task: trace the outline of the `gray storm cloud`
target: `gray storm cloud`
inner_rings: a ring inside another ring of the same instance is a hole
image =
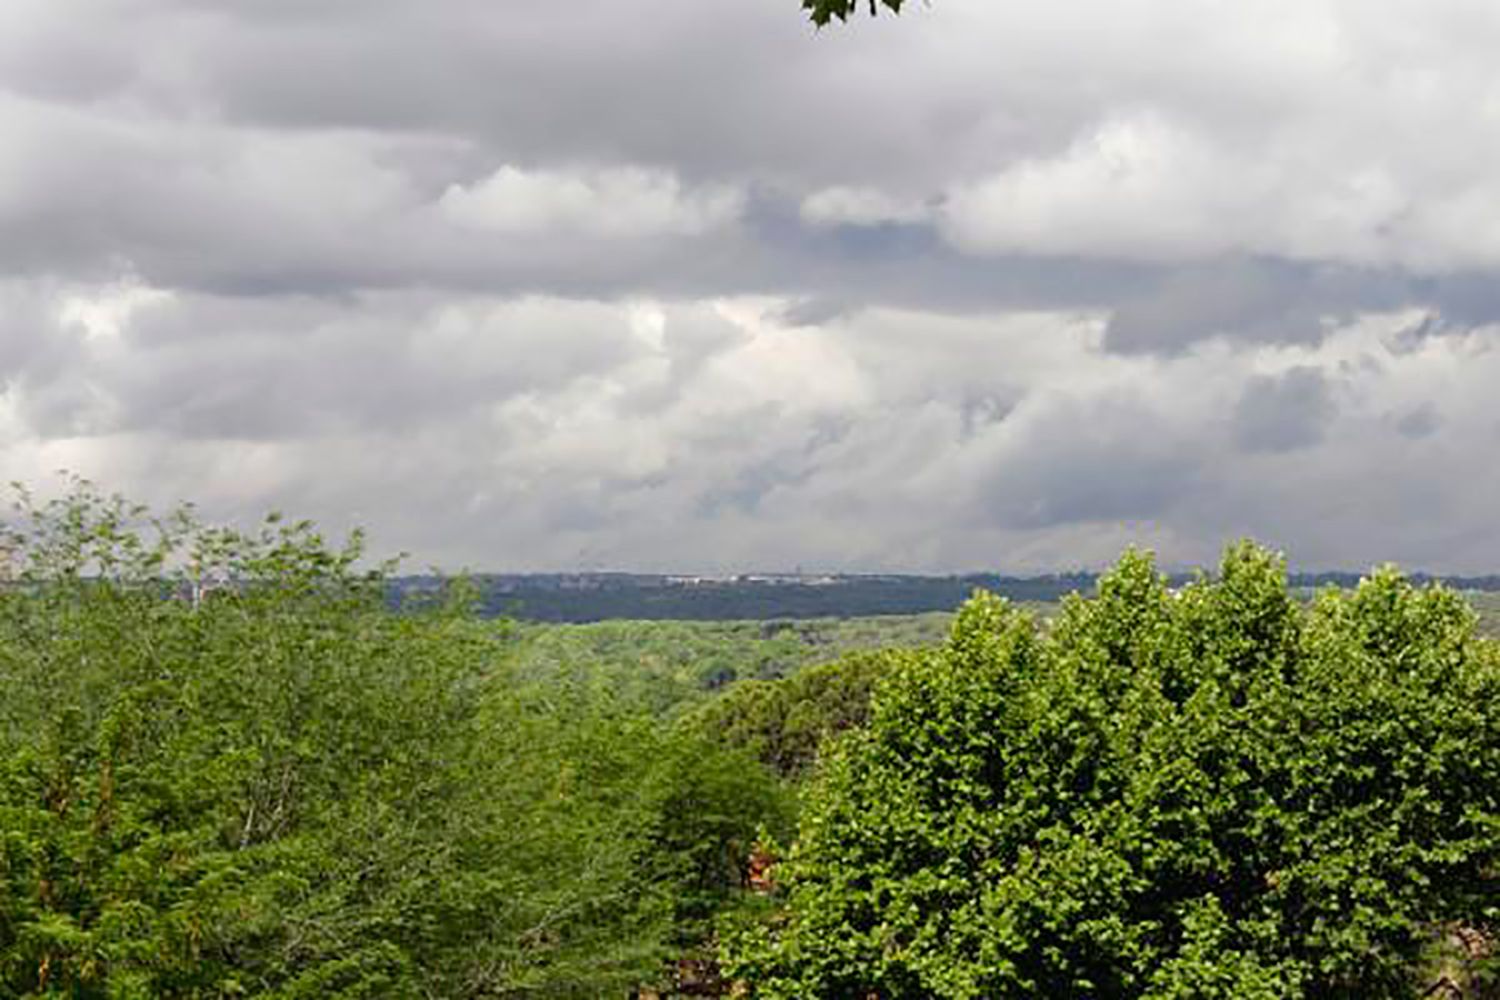
[[[427,561],[490,568],[823,566],[842,569],[1048,569],[1100,563],[1132,540],[1156,546],[1169,562],[1210,560],[1224,539],[1254,533],[1310,565],[1359,567],[1389,557],[1434,569],[1495,570],[1500,548],[1490,514],[1500,483],[1474,459],[1496,443],[1500,248],[1500,120],[1490,113],[1500,12],[1480,0],[1318,0],[1229,8],[1155,0],[991,3],[956,0],[814,36],[791,4],[730,0],[709,16],[688,0],[507,6],[481,1],[14,0],[0,7],[0,463],[7,478],[42,480],[64,466],[146,499],[194,498],[228,518],[276,506],[371,529],[378,541]]]
[[[1259,375],[1248,379],[1234,411],[1234,437],[1239,446],[1250,451],[1286,452],[1308,447],[1319,442],[1334,411],[1334,404],[1327,380],[1319,369],[1300,365],[1277,376]]]

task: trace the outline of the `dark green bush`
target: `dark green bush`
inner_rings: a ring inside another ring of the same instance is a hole
[[[1392,570],[1378,571],[1353,592],[1326,592],[1304,609],[1288,595],[1282,562],[1251,545],[1229,550],[1219,576],[1172,592],[1145,555],[1130,554],[1100,582],[1096,598],[1071,600],[1048,632],[998,598],[979,595],[960,612],[947,647],[908,663],[877,690],[869,726],[838,741],[810,789],[792,856],[775,870],[786,897],[776,916],[735,934],[725,948],[726,969],[759,998],[928,997],[1372,998],[1414,996],[1434,927],[1465,926],[1494,932],[1500,907],[1500,656],[1474,633],[1474,616],[1459,596],[1439,588],[1417,589]]]

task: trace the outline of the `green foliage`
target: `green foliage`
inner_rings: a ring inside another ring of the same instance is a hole
[[[802,6],[814,23],[820,27],[824,26],[834,19],[844,21],[857,12],[861,4],[860,0],[803,0]],[[894,13],[899,13],[904,0],[866,0],[870,16],[875,16],[882,6]]]
[[[1491,638],[1500,638],[1500,593],[1493,591],[1467,591],[1464,595],[1478,615],[1480,633]]]
[[[806,668],[785,679],[773,681],[747,680],[732,686],[720,697],[706,703],[686,717],[685,724],[728,745],[746,749],[783,777],[798,778],[812,767],[825,738],[865,724],[868,717],[871,693],[876,682],[901,666],[915,653],[894,651],[852,653],[834,662]]]
[[[711,700],[716,692],[738,689],[737,681],[778,679],[851,651],[930,644],[940,641],[950,617],[941,613],[837,620],[689,622],[683,621],[619,621],[569,625],[524,625],[514,629],[513,675],[547,687],[558,684],[582,685],[647,713],[665,716]]]
[[[0,583],[0,995],[22,997],[353,997],[604,996],[651,980],[738,886],[738,861],[764,822],[784,823],[788,807],[772,777],[746,756],[661,725],[585,687],[523,683],[507,671],[505,635],[465,617],[462,598],[398,614],[385,608],[382,571],[362,571],[359,540],[332,550],[310,525],[273,518],[251,533],[202,526],[186,508],[160,517],[78,482],[69,496],[40,506],[22,492],[15,520],[0,540],[8,583]]]
[[[869,725],[836,742],[807,797],[796,845],[775,873],[786,894],[782,912],[733,936],[725,946],[726,969],[757,997],[1059,997],[1411,997],[1433,927],[1497,928],[1500,907],[1500,654],[1474,633],[1474,616],[1461,599],[1443,588],[1416,588],[1391,569],[1378,571],[1352,592],[1324,592],[1307,608],[1288,596],[1282,562],[1247,543],[1228,550],[1218,577],[1171,591],[1146,556],[1131,552],[1099,583],[1095,598],[1070,600],[1048,631],[998,598],[980,595],[962,609],[945,649],[914,657],[877,688]]]
[[[79,482],[63,499],[39,505],[22,491],[15,520],[0,531],[0,997],[603,997],[651,982],[725,926],[727,970],[762,997],[1397,997],[1438,975],[1493,989],[1500,889],[1500,657],[1461,598],[1381,570],[1352,592],[1324,592],[1306,606],[1289,596],[1281,563],[1249,545],[1230,549],[1218,577],[1172,591],[1145,556],[1132,554],[1043,631],[1029,614],[982,594],[961,609],[943,648],[852,655],[804,670],[811,659],[890,640],[892,624],[616,625],[517,633],[469,618],[465,592],[395,613],[386,606],[386,567],[365,568],[360,538],[331,548],[312,525],[272,517],[250,532],[203,526],[188,508],[159,516]],[[749,897],[739,889],[752,844],[792,834],[793,794],[778,776],[812,776],[790,857],[774,871],[783,896]]]

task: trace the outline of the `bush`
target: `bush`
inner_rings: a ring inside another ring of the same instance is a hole
[[[1280,559],[1245,543],[1227,551],[1219,576],[1172,591],[1145,555],[1130,553],[1099,582],[1097,597],[1069,601],[1050,631],[991,595],[978,595],[960,611],[947,646],[905,665],[877,689],[870,724],[837,742],[810,789],[792,855],[776,869],[785,904],[773,918],[734,935],[724,947],[725,969],[756,997],[1062,997],[1243,998],[1411,996],[1434,927],[1461,925],[1494,932],[1500,912],[1500,656],[1474,633],[1474,616],[1459,597],[1441,588],[1416,588],[1391,569],[1378,571],[1352,592],[1324,592],[1306,609],[1289,597]]]

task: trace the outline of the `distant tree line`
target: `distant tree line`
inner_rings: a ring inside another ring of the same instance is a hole
[[[679,585],[667,577],[633,574],[546,575],[474,578],[481,615],[540,622],[579,623],[614,620],[745,621],[908,615],[950,611],[981,589],[1022,603],[1053,604],[1072,594],[1087,594],[1097,585],[1099,574],[1079,572],[1028,577],[982,574],[955,576],[842,576],[832,583],[722,581]],[[1360,574],[1345,572],[1290,573],[1287,584],[1294,590],[1309,592],[1328,586],[1352,589],[1362,580]],[[1456,589],[1480,592],[1500,592],[1500,576],[1442,576],[1420,573],[1411,575],[1416,584],[1441,583]],[[439,583],[431,578],[410,577],[391,581],[393,603]],[[1178,573],[1167,576],[1171,587],[1187,586],[1197,579],[1196,574]]]

